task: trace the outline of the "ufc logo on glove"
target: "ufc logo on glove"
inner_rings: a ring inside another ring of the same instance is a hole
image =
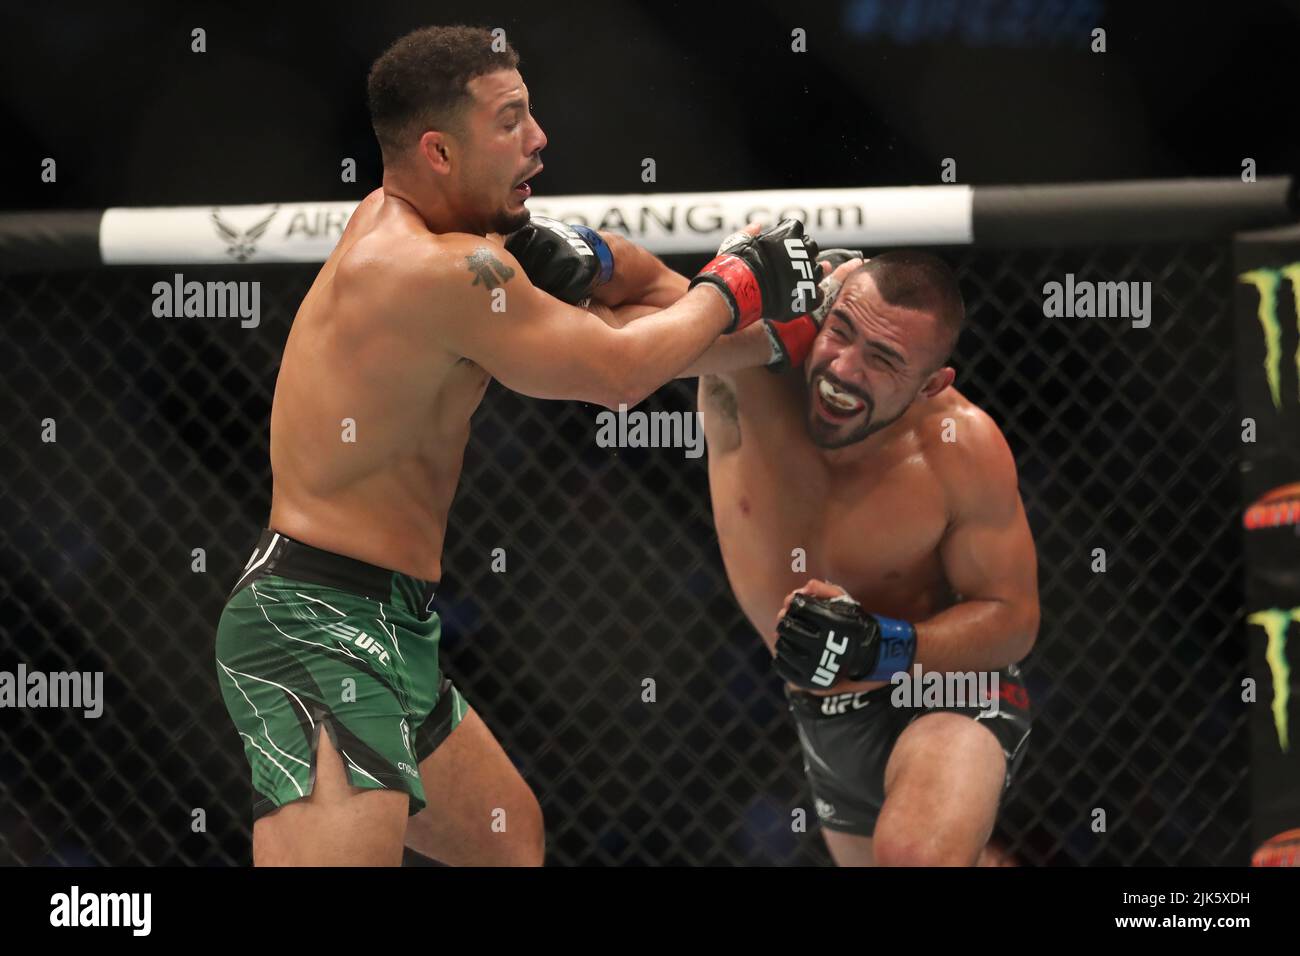
[[[848,637],[843,638],[837,643],[835,639],[835,631],[829,631],[826,641],[826,645],[822,653],[820,665],[815,672],[812,681],[820,686],[829,687],[834,682],[839,671],[839,659],[848,647]]]
[[[790,238],[783,241],[791,266],[802,279],[795,284],[792,297],[795,311],[804,313],[809,307],[808,303],[814,301],[817,290],[816,278],[818,270],[816,264],[810,260],[805,242],[800,238]]]
[[[915,657],[916,641],[915,629],[907,622],[865,612],[858,603],[846,595],[828,599],[797,592],[792,597],[789,607],[778,623],[774,667],[779,675],[796,686],[816,689],[829,688],[837,680],[889,681],[893,673],[910,667]]]

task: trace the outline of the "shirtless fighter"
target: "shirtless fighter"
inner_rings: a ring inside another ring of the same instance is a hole
[[[1014,460],[996,423],[953,388],[954,370],[946,364],[965,320],[957,279],[940,258],[919,251],[890,252],[863,262],[850,250],[828,250],[821,258],[840,264],[826,281],[821,307],[786,324],[764,323],[715,343],[682,377],[698,375],[715,522],[727,573],[740,606],[774,655],[800,739],[817,810],[831,854],[840,865],[994,864],[996,853],[984,852],[1003,793],[1019,764],[1030,728],[1029,700],[1017,666],[1034,644],[1038,626],[1036,555],[1018,491]],[[997,699],[914,709],[893,707],[892,673],[939,672],[997,672]],[[679,276],[667,286],[684,293],[688,280]]]
[[[252,771],[255,865],[400,864],[403,844],[450,865],[541,864],[544,840],[538,801],[482,721],[440,672],[440,623],[432,607],[448,513],[459,479],[472,416],[491,377],[530,397],[590,401],[610,408],[636,403],[699,356],[718,336],[767,318],[790,319],[816,299],[815,248],[796,221],[741,236],[694,278],[691,290],[651,255],[616,237],[531,219],[525,203],[547,139],[534,119],[513,49],[495,50],[489,31],[451,26],[420,30],[400,39],[374,63],[369,79],[369,108],[384,160],[384,184],[358,206],[295,316],[278,377],[271,416],[272,507],[268,524],[224,607],[216,639],[217,678]],[[611,319],[626,305],[653,313],[624,328]],[[594,296],[597,314],[573,305]]]
[[[956,278],[942,260],[923,252],[901,251],[840,265],[830,279],[821,313],[790,324],[762,326],[713,347],[700,361],[699,401],[709,450],[709,473],[716,529],[730,583],[743,610],[775,656],[803,748],[805,767],[829,851],[839,865],[971,865],[981,861],[1003,793],[1019,763],[1030,727],[1029,702],[1016,666],[1034,644],[1038,625],[1036,555],[1018,491],[1015,463],[997,424],[952,387],[955,371],[946,364],[965,318]],[[915,663],[925,671],[998,672],[998,706],[899,708],[891,705],[893,672],[912,672]]]

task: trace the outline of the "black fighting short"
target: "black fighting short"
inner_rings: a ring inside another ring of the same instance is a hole
[[[1004,795],[1021,763],[1032,724],[1031,704],[1018,667],[1012,665],[998,672],[998,711],[985,713],[977,706],[895,708],[890,700],[895,688],[892,684],[868,691],[820,696],[792,689],[786,692],[803,751],[805,772],[811,787],[818,816],[824,828],[871,837],[884,799],[884,770],[894,746],[906,726],[925,713],[944,711],[966,714],[987,727],[1001,744],[1006,760]]]

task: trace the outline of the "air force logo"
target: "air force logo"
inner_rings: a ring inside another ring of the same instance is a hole
[[[255,254],[257,242],[264,236],[271,222],[280,210],[277,203],[269,213],[246,229],[240,229],[223,219],[218,208],[211,209],[210,218],[218,235],[227,245],[227,253],[238,262],[245,262]]]

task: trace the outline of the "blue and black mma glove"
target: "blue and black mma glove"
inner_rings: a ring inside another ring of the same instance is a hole
[[[840,679],[856,681],[887,681],[898,671],[908,671],[915,657],[916,643],[915,629],[910,623],[865,612],[857,602],[846,595],[828,599],[800,593],[793,596],[788,610],[777,626],[778,637],[773,667],[782,678],[798,686],[809,689],[827,689]]]
[[[567,224],[547,217],[533,216],[528,223],[507,238],[504,246],[515,257],[534,286],[571,305],[583,305],[596,287],[609,281],[613,274],[614,262],[610,248],[597,232],[586,226]]]

